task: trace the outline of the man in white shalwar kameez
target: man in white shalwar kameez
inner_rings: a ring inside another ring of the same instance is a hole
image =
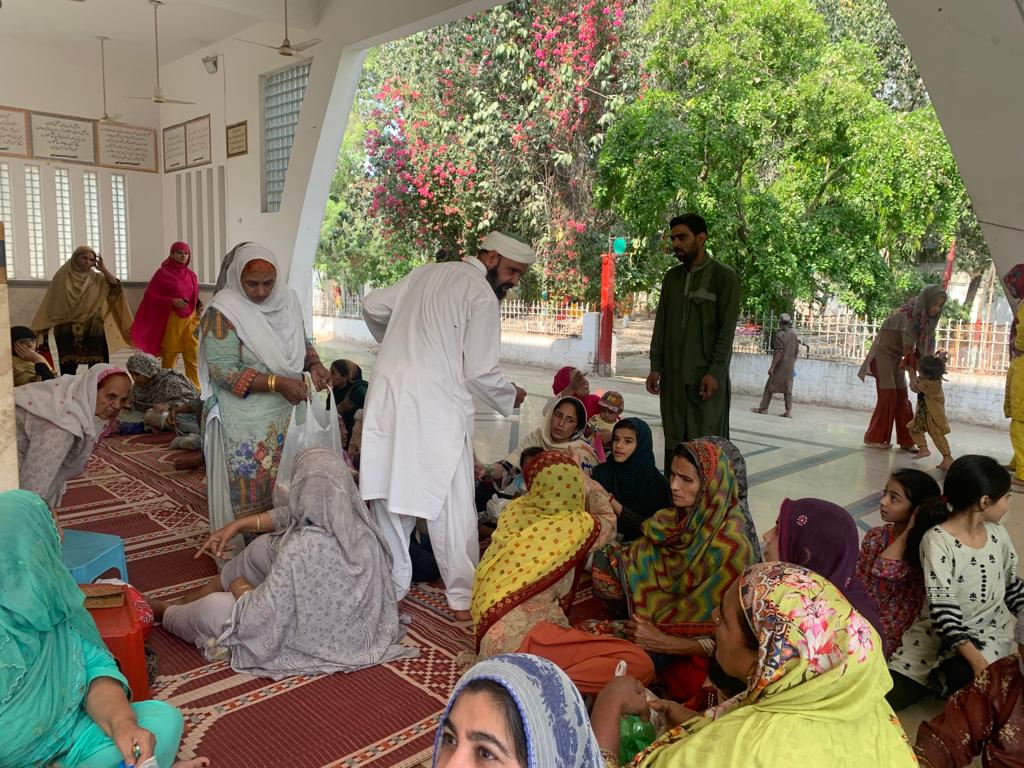
[[[394,560],[393,576],[399,600],[409,592],[412,575],[409,542],[417,517],[425,520],[449,605],[460,619],[467,619],[475,570],[479,557],[472,440],[476,395],[485,405],[506,416],[522,403],[526,391],[507,381],[499,368],[500,324],[499,302],[537,257],[530,247],[497,231],[484,238],[479,255],[456,262],[428,264],[417,268],[397,284],[369,293],[362,302],[364,321],[381,346],[365,402],[360,465],[360,490],[383,530]]]

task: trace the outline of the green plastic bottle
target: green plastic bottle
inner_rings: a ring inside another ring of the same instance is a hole
[[[628,715],[620,718],[620,739],[619,760],[622,765],[629,763],[634,756],[652,744],[655,739],[655,729],[651,722],[643,720],[637,715]]]

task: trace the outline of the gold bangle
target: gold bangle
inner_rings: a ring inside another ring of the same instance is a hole
[[[276,375],[272,374],[268,374],[267,383],[268,390],[272,392],[276,392]]]
[[[261,522],[261,513],[257,513],[256,516],[256,531],[257,533],[261,532],[262,527]]]

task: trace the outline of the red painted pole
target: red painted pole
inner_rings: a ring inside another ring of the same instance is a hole
[[[610,374],[613,327],[615,300],[615,253],[605,253],[602,257],[601,284],[601,317],[598,347],[598,372],[604,375]]]
[[[953,271],[955,259],[956,240],[954,237],[948,252],[944,271],[942,284],[944,290],[948,290],[949,283],[951,279]]]

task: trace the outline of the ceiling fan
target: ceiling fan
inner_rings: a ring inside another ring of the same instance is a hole
[[[293,56],[316,45],[321,42],[321,38],[315,38],[302,42],[292,44],[288,36],[288,7],[287,0],[284,0],[284,38],[281,44],[276,46],[238,38],[234,39],[248,44],[275,50],[282,56]]]
[[[100,44],[101,60],[102,94],[103,108],[102,117],[98,120],[105,123],[118,121],[121,116],[120,114],[109,115],[107,108],[107,96],[105,66],[105,41],[110,38],[98,34],[97,38]]]
[[[169,98],[164,96],[160,84],[159,36],[158,29],[158,10],[165,0],[147,0],[153,6],[154,22],[155,56],[156,64],[156,84],[152,95],[148,96],[129,96],[126,98],[141,100],[148,100],[160,104],[195,104],[195,102]]]

